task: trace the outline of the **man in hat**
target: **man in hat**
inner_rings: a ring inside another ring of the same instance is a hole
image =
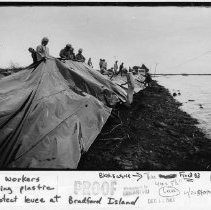
[[[78,51],[78,53],[75,57],[76,61],[81,62],[85,62],[85,58],[82,54],[82,51],[81,47]]]
[[[28,47],[28,50],[31,54],[33,61],[33,63],[36,63],[37,61],[37,55],[35,50],[34,49],[30,47],[29,49]]]
[[[121,76],[122,76],[124,65],[123,61],[119,67],[119,70],[118,75],[120,72]]]
[[[75,48],[71,47],[70,52],[70,60],[75,60],[76,58],[74,51],[74,49]]]
[[[44,37],[41,41],[41,45],[38,45],[36,49],[37,56],[37,60],[39,60],[37,61],[44,60],[45,62],[46,58],[49,58],[49,50],[47,46],[47,45],[49,41],[50,40],[46,37]]]
[[[117,75],[118,67],[118,61],[115,61],[114,68],[114,74]]]
[[[103,59],[100,59],[99,64],[100,70],[102,67]]]
[[[90,57],[87,64],[91,67],[93,68],[93,65]]]
[[[150,87],[151,87],[152,79],[152,78],[149,72],[149,69],[146,69],[145,78],[144,83],[145,87],[146,85]]]
[[[105,59],[103,59],[102,68],[103,70],[107,70],[107,63]]]
[[[74,53],[71,51],[72,47],[70,44],[67,44],[64,49],[61,50],[59,55],[61,55],[59,56],[63,59],[69,59],[73,60],[74,59],[72,54]]]

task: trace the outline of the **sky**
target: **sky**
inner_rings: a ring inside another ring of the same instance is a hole
[[[153,74],[157,63],[156,73],[211,73],[211,8],[197,7],[114,7],[95,7],[91,6],[71,7],[32,7],[28,6],[24,7],[0,7],[0,67],[8,67],[12,65],[21,66],[25,66],[31,64],[32,60],[28,51],[29,46],[35,48],[40,44],[42,37],[47,36],[50,40],[48,45],[51,56],[58,57],[60,50],[68,43],[72,44],[76,53],[79,48],[83,48],[84,55],[87,59],[91,56],[95,68],[98,68],[99,59],[102,58],[106,59],[110,68],[117,59],[119,63],[124,62],[125,67],[144,64],[149,67]]]

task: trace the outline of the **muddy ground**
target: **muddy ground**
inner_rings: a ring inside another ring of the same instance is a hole
[[[119,107],[113,109],[112,114],[103,128],[101,133],[97,138],[90,148],[88,152],[83,155],[78,166],[79,170],[211,170],[211,140],[207,139],[202,131],[195,125],[199,122],[180,109],[181,104],[174,99],[167,89],[153,81],[152,86],[136,94],[131,108]]]

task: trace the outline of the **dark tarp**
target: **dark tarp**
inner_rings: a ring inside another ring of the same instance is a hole
[[[126,92],[121,88],[91,69],[85,64],[77,62],[69,61],[62,62],[57,59],[49,59],[45,62],[41,62],[37,67],[31,67],[25,70],[15,73],[0,80],[0,168],[77,168],[82,152],[87,151],[101,130],[109,116],[111,111],[110,106],[121,100],[126,101]]]

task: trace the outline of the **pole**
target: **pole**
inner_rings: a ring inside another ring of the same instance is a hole
[[[156,63],[155,66],[154,76],[156,73],[157,67],[158,63]]]

